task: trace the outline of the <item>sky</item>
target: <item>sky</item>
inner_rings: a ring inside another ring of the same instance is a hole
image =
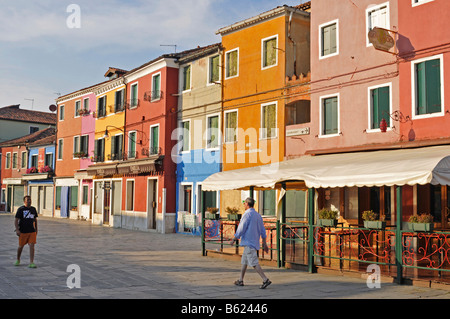
[[[19,103],[21,108],[42,111],[49,111],[49,107],[59,95],[64,95],[106,80],[104,75],[110,66],[129,70],[139,66],[163,54],[174,52],[176,44],[176,52],[221,42],[220,35],[215,34],[218,29],[232,24],[285,4],[295,6],[308,0],[120,0],[41,0],[37,1],[21,0],[0,0],[0,107]]]

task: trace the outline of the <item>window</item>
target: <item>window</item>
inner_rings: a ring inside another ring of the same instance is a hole
[[[220,69],[219,64],[220,60],[219,55],[217,55],[209,58],[208,79],[208,84],[212,84],[220,81]]]
[[[123,134],[118,134],[120,135],[112,136],[111,139],[111,156],[110,160],[122,160],[123,158]]]
[[[33,167],[37,168],[38,166],[38,156],[39,155],[35,154],[31,156],[31,167]]]
[[[94,147],[94,162],[102,162],[104,161],[105,145],[105,139],[97,139],[99,140],[95,140]]]
[[[180,152],[187,151],[191,150],[190,149],[190,121],[183,121],[181,124],[182,133],[181,137],[182,139],[181,148]]]
[[[217,148],[219,145],[219,138],[220,140],[219,131],[219,116],[217,115],[213,115],[215,116],[211,116],[207,117],[207,148]]]
[[[277,137],[277,104],[275,103],[268,103],[270,104],[266,104],[262,105],[261,112],[261,138],[272,138]]]
[[[236,142],[237,140],[237,120],[238,112],[236,111],[227,111],[229,112],[225,112],[225,142]]]
[[[21,153],[21,168],[27,168],[27,151],[26,153],[25,151]]]
[[[182,210],[187,212],[192,213],[192,185],[181,185],[182,189]]]
[[[225,64],[226,74],[226,78],[230,78],[233,77],[238,76],[239,70],[239,49],[236,49],[226,53]]]
[[[309,100],[300,100],[287,104],[285,108],[286,110],[286,125],[304,124],[310,122],[311,104]]]
[[[183,91],[186,91],[191,89],[191,65],[190,65],[183,67]]]
[[[15,169],[17,168],[18,160],[18,153],[14,152],[13,154],[12,161],[12,168]]]
[[[366,34],[375,27],[379,27],[385,29],[390,29],[389,12],[389,2],[377,6],[373,6],[370,8],[366,9],[367,23],[367,27]],[[367,36],[367,46],[370,46],[371,44],[369,40]]]
[[[416,6],[426,3],[434,1],[435,0],[412,0],[412,5],[413,7]]]
[[[130,96],[130,108],[133,108],[138,106],[138,83],[135,83],[131,85]]]
[[[89,111],[89,98],[85,98],[83,101],[83,108],[85,111]]]
[[[84,135],[80,137],[80,144],[79,151],[83,153],[87,156],[89,153],[89,137],[88,135]]]
[[[53,168],[53,153],[46,153],[45,156],[45,166],[47,166],[51,168]]]
[[[380,125],[380,121],[384,118],[389,128],[391,126],[389,113],[391,115],[391,103],[390,98],[391,84],[374,87],[369,87],[369,113],[370,117],[369,129],[379,129]]]
[[[87,185],[83,185],[82,190],[83,194],[82,195],[82,205],[88,205],[89,203],[89,186]]]
[[[35,132],[39,131],[39,127],[31,126],[29,128],[29,133],[31,134]]]
[[[306,207],[306,191],[298,190],[286,190],[286,217],[291,218],[307,218]]]
[[[321,118],[322,116],[321,125],[322,123],[321,131],[321,135],[324,136],[330,135],[333,136],[337,135],[339,133],[338,106],[338,96],[331,96],[322,98],[321,99]]]
[[[58,155],[57,159],[60,160],[64,159],[63,158],[63,139],[58,139]]]
[[[64,105],[60,105],[59,110],[59,119],[60,121],[64,120],[64,107],[65,109]]]
[[[124,91],[123,89],[115,92],[115,101],[114,110],[115,112],[119,112],[124,110]]]
[[[78,204],[78,187],[76,186],[71,186],[70,189],[70,210],[77,210]]]
[[[98,118],[107,116],[106,115],[106,96],[103,96],[99,98],[98,97],[97,115]]]
[[[320,58],[323,58],[336,55],[338,54],[338,21],[336,20],[326,24],[319,26],[319,36],[320,54]]]
[[[413,89],[412,87],[413,95],[412,97],[413,101],[413,115],[426,117],[429,116],[443,115],[443,107],[444,103],[443,99],[444,95],[443,90],[443,84],[442,55],[419,60],[412,63],[412,79]]]
[[[6,153],[6,157],[5,166],[6,169],[10,169],[11,165],[11,153]]]
[[[74,137],[73,148],[73,153],[76,154],[74,153],[79,153],[80,151],[80,136],[76,136]],[[75,159],[75,154],[74,157]]]
[[[129,211],[133,211],[134,209],[134,180],[127,180],[126,185],[126,210]]]
[[[277,36],[267,39],[263,39],[262,42],[262,69],[277,65],[277,46],[278,36]]]
[[[62,187],[60,186],[56,186],[55,193],[55,209],[60,209],[61,207],[61,193]]]
[[[149,151],[150,155],[159,153],[159,126],[157,125],[150,127],[150,149]]]
[[[81,105],[81,101],[79,100],[80,101],[76,101],[75,104],[75,117],[81,116],[80,115]]]
[[[433,222],[440,223],[442,222],[442,213],[441,204],[442,206],[441,200],[442,194],[441,189],[441,185],[424,184],[426,185],[417,185],[417,214],[426,213],[430,213],[433,217]]]
[[[152,76],[152,84],[151,101],[159,100],[161,97],[161,73],[159,73]]]
[[[129,133],[128,153],[128,157],[131,158],[135,158],[136,156],[136,131],[133,131]]]

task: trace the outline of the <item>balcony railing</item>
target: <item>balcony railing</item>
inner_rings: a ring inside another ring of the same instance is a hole
[[[117,160],[123,160],[124,158],[124,154],[122,153],[112,153],[107,155],[108,160],[116,161]]]
[[[143,156],[160,155],[161,155],[162,151],[162,148],[160,147],[151,147],[147,148],[142,148],[142,150],[141,152]]]
[[[152,102],[161,99],[163,95],[163,92],[160,90],[157,90],[153,91],[148,91],[144,93],[144,100],[150,102]]]
[[[140,104],[140,100],[138,99],[129,99],[125,101],[125,107],[129,109],[133,109],[138,107]]]

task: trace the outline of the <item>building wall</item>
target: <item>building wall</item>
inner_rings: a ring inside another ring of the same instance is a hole
[[[92,114],[92,113],[96,111],[96,97],[94,93],[88,93],[81,97],[82,105],[83,107],[85,98],[89,98],[89,114],[81,117],[81,130],[80,135],[89,135],[89,146],[88,148],[89,152],[89,156],[86,158],[80,158],[80,169],[85,169],[93,163],[91,159],[93,155],[94,150],[95,128],[95,119]]]
[[[322,0],[316,0],[312,2],[311,29],[311,123],[310,134],[302,137],[306,151],[310,151],[342,148],[372,144],[397,142],[400,136],[398,122],[391,121],[391,128],[385,133],[381,133],[378,129],[370,130],[369,123],[369,87],[385,84],[391,85],[391,112],[399,111],[399,86],[398,67],[395,56],[388,53],[375,50],[372,45],[367,44],[367,10],[373,6],[385,3],[389,5],[390,16],[389,23],[392,30],[398,30],[398,17],[397,1],[371,0],[361,0],[356,4],[349,1],[340,2],[330,6],[330,1]],[[333,136],[322,136],[320,129],[321,121],[320,110],[323,98],[338,94],[338,104],[339,128],[338,133]],[[338,54],[321,57],[320,46],[320,33],[321,27],[332,21],[338,21],[338,33],[337,40]]]
[[[409,116],[412,120],[401,124],[401,133],[405,140],[423,140],[450,137],[450,117],[448,113],[450,109],[447,105],[450,91],[448,83],[450,83],[450,54],[447,49],[450,41],[450,34],[440,30],[447,30],[446,19],[442,18],[444,12],[450,12],[450,2],[443,0],[436,0],[413,6],[410,1],[399,1],[399,34],[400,72],[400,89],[402,93],[400,99],[401,111],[405,117]],[[432,57],[437,58],[441,57],[441,85],[443,89],[443,96],[441,96],[442,110],[439,114],[431,114],[427,116],[415,116],[413,101],[415,97],[415,90],[412,86],[413,78],[413,63]]]
[[[16,138],[30,134],[30,127],[37,127],[41,130],[49,127],[49,124],[43,124],[28,122],[15,121],[5,120],[0,120],[0,142],[4,142]],[[51,125],[54,127],[56,125]]]

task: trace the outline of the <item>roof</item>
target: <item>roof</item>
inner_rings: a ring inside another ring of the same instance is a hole
[[[20,109],[20,104],[16,104],[18,105],[13,105],[7,106],[0,108],[0,119],[4,120],[8,120],[26,122],[38,123],[43,124],[56,125],[57,119],[56,114],[54,113],[38,111],[22,109]]]
[[[21,145],[35,146],[40,145],[46,145],[54,143],[56,139],[56,129],[52,127],[48,127],[50,128],[43,129],[28,135],[27,135],[0,143],[0,147],[16,146]]]
[[[302,4],[294,7],[286,5],[280,6],[270,10],[262,13],[258,15],[235,23],[225,27],[219,29],[216,33],[223,35],[230,32],[252,25],[264,20],[289,12],[296,12],[304,15],[308,17],[311,16],[309,12],[311,3],[309,2]]]

